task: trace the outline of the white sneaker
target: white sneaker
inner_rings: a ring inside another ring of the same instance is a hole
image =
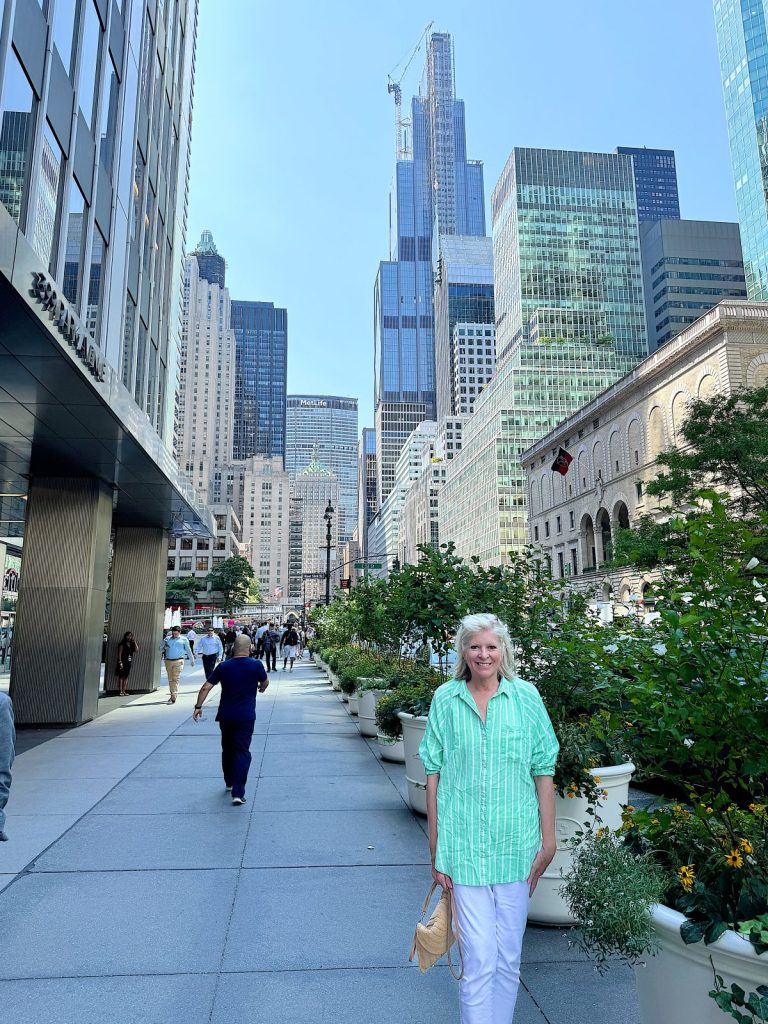
[[[232,802],[233,805],[241,805],[245,803],[245,797],[233,797]]]

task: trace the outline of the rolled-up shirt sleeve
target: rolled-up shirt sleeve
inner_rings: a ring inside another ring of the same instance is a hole
[[[531,764],[531,776],[553,776],[559,750],[559,745],[550,719],[543,702],[540,698],[537,705],[536,726]]]
[[[427,775],[440,773],[443,763],[443,742],[438,703],[433,699],[428,716],[427,724],[424,736],[419,747],[419,756]]]

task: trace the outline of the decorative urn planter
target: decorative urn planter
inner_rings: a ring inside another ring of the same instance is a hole
[[[362,736],[373,738],[377,736],[377,729],[375,716],[376,704],[386,691],[383,687],[382,689],[372,689],[362,691],[358,699],[358,722],[360,731]]]
[[[352,694],[347,696],[348,710],[351,715],[358,715],[358,704],[359,702],[358,691],[356,691]]]
[[[427,721],[427,716],[415,716],[405,712],[399,712],[398,717],[402,723],[406,773],[406,780],[408,785],[409,803],[412,809],[418,813],[426,815],[427,811],[426,800],[426,775],[418,752],[420,744],[425,732]]]
[[[553,860],[540,879],[535,892],[529,903],[528,921],[538,924],[564,926],[574,923],[565,900],[558,892],[563,883],[563,875],[570,869],[573,853],[569,841],[590,819],[587,809],[589,805],[585,797],[568,798],[556,796],[556,816],[555,827],[557,851]],[[608,792],[607,798],[598,801],[595,820],[614,831],[621,826],[621,809],[628,801],[628,788],[635,766],[628,762],[620,765],[591,769],[592,775],[599,779],[599,786]]]
[[[377,731],[377,739],[381,758],[391,762],[405,764],[405,754],[404,745],[402,737],[390,737]]]
[[[722,977],[727,991],[734,982],[748,993],[754,991],[768,979],[768,954],[758,955],[751,943],[733,931],[728,931],[712,945],[706,945],[702,942],[686,945],[680,935],[680,927],[686,917],[666,906],[657,905],[652,910],[653,925],[660,945],[658,953],[648,958],[644,966],[634,968],[642,1024],[680,1024],[686,1020],[700,1024],[724,1024],[726,1017],[708,993],[714,986],[714,972]]]

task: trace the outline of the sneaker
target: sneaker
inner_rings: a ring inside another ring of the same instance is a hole
[[[4,842],[8,841],[8,837],[6,833],[4,831],[0,830],[0,842]]]
[[[231,792],[232,788],[232,786],[227,786],[225,787],[227,792]]]
[[[245,803],[245,797],[233,797],[232,802],[233,805],[241,805]]]

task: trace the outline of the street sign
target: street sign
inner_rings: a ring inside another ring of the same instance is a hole
[[[302,574],[303,579],[323,580],[327,577],[325,572],[307,572]]]
[[[340,589],[345,590],[351,590],[351,578],[340,578]]]
[[[354,569],[359,570],[375,569],[377,570],[382,568],[383,564],[380,562],[354,562]]]

